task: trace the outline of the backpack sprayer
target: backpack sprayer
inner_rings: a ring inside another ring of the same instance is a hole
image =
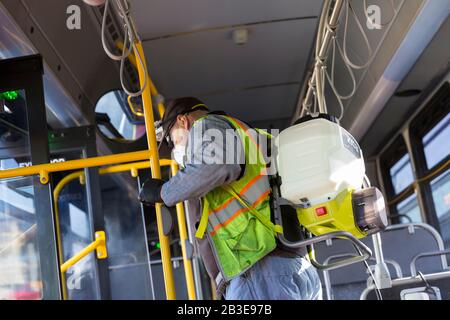
[[[281,132],[274,142],[277,152],[276,160],[278,175],[276,184],[273,188],[274,200],[274,217],[276,223],[283,225],[280,206],[289,205],[296,209],[297,218],[301,226],[313,236],[298,242],[290,242],[283,235],[279,236],[280,243],[289,248],[311,247],[316,243],[336,238],[350,240],[358,251],[360,255],[326,265],[319,264],[310,253],[311,261],[318,269],[332,269],[367,260],[371,255],[371,250],[363,243],[359,239],[383,230],[388,225],[383,195],[377,188],[371,187],[362,188],[365,178],[365,168],[363,154],[357,142],[345,129],[340,126],[335,118],[326,114],[320,114],[316,117],[309,115],[301,118],[292,126]]]
[[[336,35],[341,11],[346,3],[344,0],[325,0],[320,19],[316,42],[314,67],[307,85],[303,99],[300,119],[292,126],[281,132],[275,141],[277,174],[275,183],[272,182],[274,218],[276,223],[283,225],[281,210],[281,206],[288,205],[294,208],[301,227],[306,229],[308,237],[304,240],[290,242],[282,234],[278,238],[284,247],[295,248],[308,247],[312,264],[319,269],[329,270],[349,265],[358,262],[364,262],[370,273],[370,269],[366,261],[372,255],[371,251],[360,239],[383,230],[388,225],[384,200],[380,191],[376,188],[370,187],[365,175],[365,168],[363,154],[355,138],[338,124],[343,115],[344,108],[340,97],[332,86],[340,106],[341,114],[338,120],[328,114],[325,96],[325,86],[327,78],[326,64],[329,48]],[[313,244],[333,239],[345,239],[351,241],[358,252],[356,256],[325,265],[319,263],[314,259]],[[381,287],[389,287],[390,277],[386,265],[380,257],[381,247],[381,238],[377,235],[373,237],[377,260],[374,281]],[[314,117],[309,113],[314,100]]]

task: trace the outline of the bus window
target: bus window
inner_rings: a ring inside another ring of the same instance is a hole
[[[433,173],[437,170],[441,170],[442,164],[449,157],[450,143],[450,112],[423,136],[422,141],[424,148],[424,152],[428,169]],[[448,169],[438,173],[434,179],[430,181],[430,186],[436,213],[442,236],[447,247],[450,247],[450,170]]]
[[[407,187],[414,181],[413,173],[410,159],[408,154],[405,154],[402,158],[395,163],[390,169],[390,175],[395,194],[399,194],[401,192]]]
[[[446,172],[433,180],[432,180],[430,184],[432,192],[433,199],[437,216],[440,226],[442,236],[446,244],[446,248],[450,248],[450,170],[447,170]]]
[[[394,142],[383,152],[380,159],[382,167],[386,191],[386,201],[389,207],[390,214],[392,223],[403,223],[422,222],[422,217],[420,209],[413,186],[414,180],[414,176],[411,159],[404,140],[402,136],[398,136]]]
[[[398,215],[399,215],[400,221],[402,223],[421,223],[422,221],[421,215],[416,196],[417,195],[413,194],[401,202],[396,206]]]
[[[450,145],[450,112],[445,118],[441,120],[438,124],[425,135],[422,140],[428,169],[432,169],[438,163],[449,155]]]

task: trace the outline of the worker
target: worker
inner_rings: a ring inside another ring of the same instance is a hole
[[[270,195],[271,191],[268,177],[266,173],[267,160],[252,161],[250,155],[261,152],[255,138],[250,136],[250,126],[221,112],[211,112],[203,102],[195,98],[187,97],[173,100],[168,104],[160,126],[162,130],[162,140],[167,142],[172,150],[174,159],[180,164],[181,170],[168,181],[150,178],[143,183],[139,197],[140,201],[147,206],[162,203],[171,208],[181,201],[189,200],[189,219],[195,227],[197,247],[209,276],[216,282],[217,296],[228,300],[312,300],[321,299],[322,293],[320,281],[316,269],[301,254],[282,248],[276,239],[276,235],[280,228],[271,222]],[[229,141],[239,141],[238,147],[230,145]],[[233,151],[235,155],[228,157]]]

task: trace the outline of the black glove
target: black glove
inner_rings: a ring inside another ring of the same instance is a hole
[[[145,205],[155,205],[155,203],[162,203],[163,201],[161,197],[161,191],[162,187],[165,182],[164,180],[158,179],[148,178],[143,184],[141,188],[141,190],[139,194],[139,201]]]

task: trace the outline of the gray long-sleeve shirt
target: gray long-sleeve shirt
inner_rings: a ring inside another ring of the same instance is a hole
[[[243,153],[239,153],[242,149],[242,142],[230,124],[220,116],[214,115],[209,115],[198,123],[190,130],[189,134],[185,168],[181,170],[167,182],[162,186],[161,195],[164,203],[169,206],[173,206],[177,203],[188,200],[189,209],[188,211],[191,228],[190,233],[195,234],[196,223],[200,220],[201,212],[200,198],[210,191],[219,186],[231,183],[239,178],[244,172],[245,166],[242,162]],[[201,255],[202,260],[211,279],[216,279],[219,272],[212,250],[211,245],[206,237],[201,239],[196,239],[197,246],[195,250]],[[223,161],[230,152],[226,152],[225,141],[227,136],[229,141],[233,141],[237,142],[237,148],[232,148],[237,154],[234,163],[228,164]],[[207,152],[214,149],[216,153]],[[208,135],[206,130],[211,130]],[[203,139],[200,138],[204,132]]]
[[[242,141],[228,122],[218,115],[209,115],[204,119],[195,125],[189,133],[187,158],[185,168],[163,185],[161,195],[164,202],[167,206],[172,206],[181,201],[189,200],[188,218],[191,226],[190,233],[194,235],[196,226],[201,216],[201,207],[199,199],[210,191],[219,186],[232,183],[245,173],[245,155],[243,151]],[[219,269],[215,261],[211,245],[206,237],[199,239],[195,239],[197,244],[196,250],[201,256],[206,269],[211,279],[215,279],[219,273]],[[225,283],[222,281],[218,288],[217,294],[220,296],[223,292]],[[224,159],[230,159],[230,154],[234,154],[232,162],[224,163]],[[281,255],[292,254],[276,251]],[[198,134],[206,134],[200,140]],[[212,132],[205,133],[209,128]]]
[[[229,123],[221,117],[217,115],[209,115],[197,124],[190,130],[188,141],[185,168],[163,185],[161,192],[161,196],[164,202],[168,206],[172,206],[185,200],[197,199],[203,196],[210,191],[219,186],[228,184],[238,179],[244,167],[242,163],[243,156],[241,140]],[[236,141],[233,150],[235,152],[234,163],[229,164],[225,163],[226,153],[232,151],[229,149],[225,149],[230,147],[230,141]]]

